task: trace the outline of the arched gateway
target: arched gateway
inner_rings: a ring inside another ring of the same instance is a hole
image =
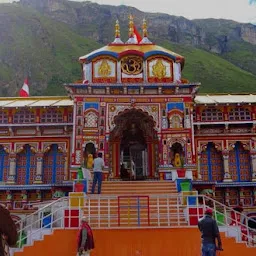
[[[115,127],[111,133],[109,138],[110,152],[110,166],[112,166],[112,172],[115,177],[119,177],[121,174],[121,167],[127,170],[129,173],[134,172],[134,178],[136,180],[154,177],[155,172],[156,170],[158,149],[158,142],[157,133],[155,129],[155,124],[153,118],[146,113],[139,109],[133,108],[132,109],[128,109],[118,114],[114,119]]]

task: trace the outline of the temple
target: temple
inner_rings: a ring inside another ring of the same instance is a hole
[[[250,211],[256,200],[256,95],[249,94],[237,95],[224,94],[218,95],[202,95],[198,93],[200,82],[190,82],[181,75],[186,61],[183,56],[154,44],[148,39],[147,22],[143,20],[143,34],[141,39],[134,26],[133,17],[129,19],[129,37],[126,42],[122,42],[118,20],[115,27],[115,37],[112,43],[79,58],[82,74],[78,81],[65,85],[69,96],[62,97],[0,98],[0,201],[8,205],[13,210],[29,208],[30,203],[51,200],[62,196],[71,191],[78,168],[82,166],[89,167],[92,159],[96,152],[102,152],[105,163],[105,179],[118,180],[122,179],[141,180],[172,180],[184,171],[186,177],[192,180],[193,187],[200,192],[211,191],[217,200],[233,207],[239,204]]]

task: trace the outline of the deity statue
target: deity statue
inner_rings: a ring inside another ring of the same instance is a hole
[[[93,155],[92,154],[88,154],[87,161],[87,167],[88,169],[92,169],[93,167]]]
[[[165,77],[166,75],[166,68],[161,59],[158,59],[156,62],[156,63],[152,68],[153,75],[159,79],[161,79]]]
[[[111,68],[107,61],[108,60],[102,60],[101,64],[98,70],[98,74],[102,77],[108,77],[111,73]]]
[[[182,166],[180,154],[179,153],[175,153],[174,160],[174,166],[177,167],[181,167]]]

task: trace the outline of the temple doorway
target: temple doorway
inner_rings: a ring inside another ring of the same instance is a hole
[[[129,110],[126,110],[114,118],[115,127],[110,135],[111,153],[110,151],[112,162],[112,171],[116,177],[120,177],[123,179],[138,180],[142,180],[153,176],[155,172],[157,163],[157,151],[158,141],[156,132],[154,128],[155,125],[152,117],[140,110],[136,109]]]
[[[90,142],[86,144],[83,154],[84,163],[83,164],[84,167],[90,169],[92,168],[93,158],[94,158],[96,153],[96,149],[94,143]]]

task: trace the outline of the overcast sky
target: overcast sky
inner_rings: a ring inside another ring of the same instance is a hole
[[[230,19],[235,20],[241,22],[249,22],[256,23],[256,4],[249,4],[256,0],[91,0],[91,2],[95,2],[101,4],[121,5],[122,4],[135,7],[143,11],[150,12],[160,12],[178,16],[183,16],[190,19],[203,18],[217,18]],[[0,3],[6,2],[10,2],[12,0],[0,0]],[[75,1],[84,1],[82,0],[72,0]]]

